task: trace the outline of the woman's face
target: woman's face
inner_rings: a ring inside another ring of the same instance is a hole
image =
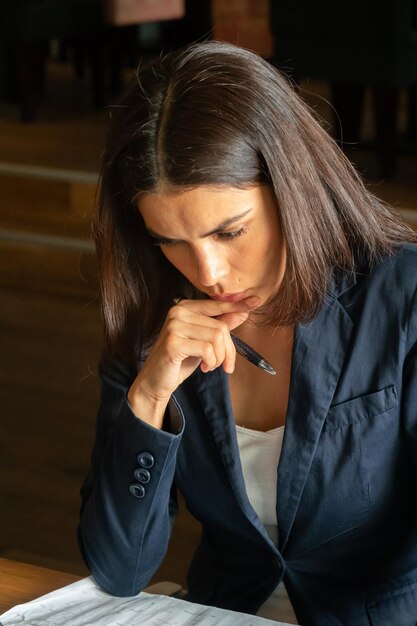
[[[285,268],[285,248],[277,213],[276,201],[270,188],[264,184],[245,188],[202,186],[184,191],[170,191],[152,194],[144,194],[138,201],[138,207],[150,235],[166,257],[198,290],[207,294],[210,298],[227,301],[237,301],[252,295],[260,297],[262,306],[277,289],[282,280]]]

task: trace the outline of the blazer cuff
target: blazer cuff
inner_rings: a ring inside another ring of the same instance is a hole
[[[184,429],[185,422],[182,410],[173,396],[170,399],[166,410],[163,422],[163,429],[158,429],[156,428],[136,415],[133,411],[126,394],[125,399],[128,411],[132,417],[142,425],[156,431],[163,432],[173,435],[181,435]]]

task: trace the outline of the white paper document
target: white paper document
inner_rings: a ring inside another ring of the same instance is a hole
[[[90,576],[28,603],[18,605],[0,616],[0,626],[28,625],[33,626],[289,626],[283,623],[249,615],[192,603],[166,596],[150,594],[143,592],[134,597],[122,598],[111,596],[99,589]]]

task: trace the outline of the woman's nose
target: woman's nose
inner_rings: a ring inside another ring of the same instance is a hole
[[[198,274],[198,279],[200,284],[206,287],[212,286],[218,283],[225,275],[227,270],[225,260],[220,256],[211,248],[196,253],[197,268]]]

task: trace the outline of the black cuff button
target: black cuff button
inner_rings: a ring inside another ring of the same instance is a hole
[[[146,451],[139,453],[137,460],[140,466],[148,469],[154,466],[154,458],[152,454]]]
[[[145,484],[149,482],[151,478],[151,476],[150,472],[146,469],[142,467],[143,468],[139,468],[134,471],[134,476],[136,480],[140,483],[145,483]]]
[[[145,496],[146,492],[145,488],[140,484],[132,484],[128,487],[133,496],[137,497],[138,498],[142,498]]]

